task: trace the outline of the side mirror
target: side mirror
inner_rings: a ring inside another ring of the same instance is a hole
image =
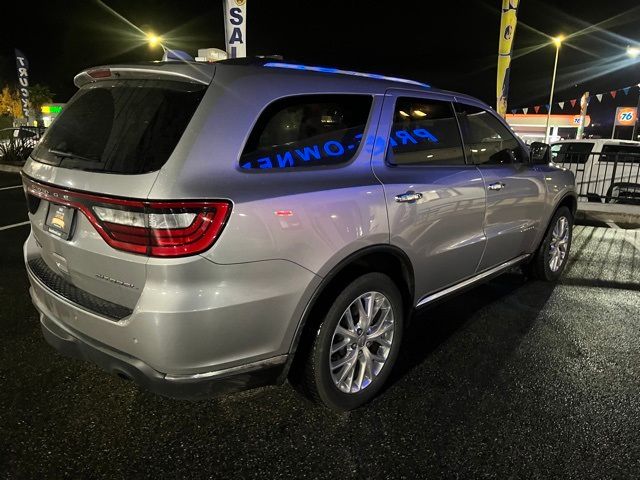
[[[542,142],[532,142],[530,146],[530,163],[538,165],[547,164],[551,162],[550,145]]]

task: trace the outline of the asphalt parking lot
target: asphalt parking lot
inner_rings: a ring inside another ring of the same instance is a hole
[[[20,249],[30,226],[7,227],[27,220],[22,190],[5,188],[19,183],[18,175],[0,174],[0,478],[277,478],[560,478],[569,479],[640,478],[640,231],[576,226],[570,264],[560,285],[526,281],[519,273],[509,274],[416,315],[403,346],[402,357],[388,390],[370,405],[348,414],[335,414],[306,403],[290,386],[265,388],[200,402],[175,401],[155,396],[84,363],[59,356],[42,340],[35,310],[31,305]]]

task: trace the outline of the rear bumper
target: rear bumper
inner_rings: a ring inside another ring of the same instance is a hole
[[[299,266],[285,260],[277,260],[235,265],[218,265],[198,256],[171,262],[149,262],[146,281],[131,314],[121,318],[104,305],[105,298],[114,301],[113,295],[94,299],[88,290],[76,291],[70,281],[51,281],[32,269],[31,261],[42,254],[32,234],[25,244],[25,259],[33,304],[43,315],[72,336],[97,345],[105,345],[109,351],[124,353],[125,357],[139,360],[156,372],[183,383],[243,371],[247,365],[251,368],[271,359],[288,355],[297,324],[308,298],[318,282],[316,276]],[[61,276],[55,265],[47,265],[54,275]],[[274,283],[273,278],[283,279]]]
[[[141,387],[158,394],[174,398],[195,400],[256,387],[280,383],[287,357],[286,355],[279,356],[253,363],[218,371],[189,375],[168,375],[157,371],[142,361],[131,356],[71,332],[58,324],[40,311],[42,332],[47,342],[63,355],[92,362],[108,372],[133,381]]]
[[[73,286],[59,279],[53,282],[36,273],[30,260],[38,256],[31,236],[25,245],[25,257],[32,301],[39,313],[43,333],[47,342],[64,355],[92,362],[108,372],[130,379],[142,387],[158,394],[175,398],[196,399],[265,385],[283,383],[291,341],[288,330],[293,334],[297,323],[289,320],[299,317],[294,305],[299,303],[301,294],[298,289],[305,290],[311,273],[287,261],[260,262],[256,265],[215,265],[202,258],[187,264],[190,275],[186,275],[180,263],[165,269],[167,276],[148,281],[140,300],[131,314],[121,319],[107,314],[111,311],[103,300],[94,298],[86,292],[73,290]],[[284,278],[277,286],[285,285],[285,291],[253,288],[264,283],[264,278]],[[202,279],[201,283],[189,284],[179,291],[173,289],[176,284],[165,281],[169,275],[193,281]],[[237,285],[246,286],[241,295],[228,295],[238,292]],[[216,276],[224,276],[224,283],[216,282]]]

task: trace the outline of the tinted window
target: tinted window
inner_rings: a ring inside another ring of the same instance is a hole
[[[180,82],[149,80],[120,80],[116,81],[104,81],[88,85],[79,90],[65,109],[48,130],[33,154],[35,160],[68,168],[126,174],[143,173],[159,169],[166,161],[176,146],[205,92],[206,86]]]
[[[556,163],[586,163],[593,148],[594,144],[590,142],[568,142],[564,143],[559,143],[551,146],[551,151],[552,161]]]
[[[290,97],[275,102],[268,106],[261,115],[251,133],[240,159],[240,166],[244,169],[278,169],[298,167],[308,167],[339,164],[349,161],[356,153],[365,128],[372,102],[372,97],[360,95],[315,95]]]
[[[528,162],[527,152],[522,148],[514,136],[492,113],[477,107],[457,103],[455,108],[461,127],[467,155],[467,159],[475,164],[490,164],[495,165],[519,162]]]
[[[464,158],[459,131],[451,103],[442,101],[404,98],[399,98],[396,103],[393,124],[389,140],[389,147],[386,160],[393,165],[464,164]]]
[[[599,161],[612,161],[627,162],[640,163],[640,146],[624,145],[604,145],[602,148],[602,154]]]

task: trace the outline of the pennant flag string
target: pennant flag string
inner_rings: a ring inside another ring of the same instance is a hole
[[[640,83],[614,90],[608,92],[610,96],[615,99],[618,93],[618,92],[622,91],[627,96],[632,88],[638,87],[640,90]],[[529,110],[533,109],[535,113],[538,113],[543,106],[547,111],[550,111],[551,107],[549,104],[542,105],[542,106],[538,105],[533,107],[522,107],[521,109],[524,114],[527,114]],[[604,93],[598,93],[600,94],[591,95],[590,98],[595,97],[601,103],[603,98]],[[572,99],[568,101],[573,109],[577,103],[577,99]],[[567,101],[562,101],[557,103],[561,110],[564,110],[564,107]],[[519,109],[515,109],[510,112],[515,114]]]

